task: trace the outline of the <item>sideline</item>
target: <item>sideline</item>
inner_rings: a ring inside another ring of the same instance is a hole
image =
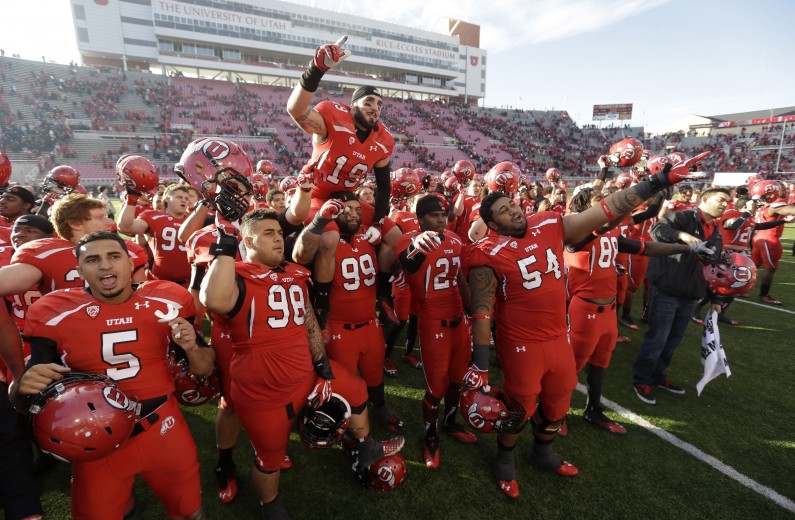
[[[601,401],[604,406],[614,411],[624,418],[638,425],[676,447],[681,449],[725,475],[746,487],[767,498],[790,512],[795,513],[795,504],[792,500],[746,476],[712,456],[705,453],[699,449],[663,429],[656,426],[637,414],[609,399],[602,397]],[[584,384],[578,383],[576,389],[587,396],[587,389]]]

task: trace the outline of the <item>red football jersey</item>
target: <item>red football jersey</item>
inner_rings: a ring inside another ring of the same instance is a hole
[[[566,334],[566,289],[563,277],[563,247],[564,233],[562,217],[556,212],[547,211],[528,217],[528,227],[524,236],[519,238],[495,234],[488,235],[465,249],[464,256],[465,273],[475,266],[487,266],[493,269],[498,281],[495,315],[500,334],[510,341],[528,341],[539,342]]]
[[[391,156],[394,146],[394,138],[380,121],[364,141],[360,142],[356,134],[356,129],[349,107],[340,103],[328,101],[322,101],[315,106],[315,110],[323,117],[328,134],[326,140],[321,143],[313,141],[313,150],[312,159],[317,161],[312,197],[327,200],[332,193],[339,191],[353,191],[375,164]]]
[[[230,332],[234,350],[231,368],[234,383],[240,392],[235,399],[237,405],[241,399],[258,402],[268,398],[277,404],[290,396],[296,385],[301,383],[313,369],[305,323],[306,305],[308,300],[307,283],[311,273],[302,266],[286,262],[280,267],[269,269],[245,262],[237,262],[236,267],[237,277],[245,283],[245,294],[241,294],[237,312],[232,316],[220,316],[224,327]],[[266,361],[267,373],[252,373],[235,361],[253,353]]]
[[[667,202],[667,206],[670,211],[680,211],[694,208],[698,206],[698,204],[693,202],[687,201],[671,200]]]
[[[757,210],[754,217],[757,222],[767,222],[781,219],[781,217],[777,215],[770,215],[767,208],[774,207],[778,207],[786,205],[786,203],[778,200],[772,203],[764,205]],[[762,230],[756,230],[753,236],[753,241],[761,240],[774,241],[780,240],[780,238],[783,234],[784,226],[777,226],[773,228]]]
[[[148,263],[148,258],[145,251],[143,247],[133,241],[129,240],[124,240],[130,257],[133,261],[134,271],[136,271],[140,268],[146,266]]]
[[[10,237],[12,229],[7,227],[0,227],[0,267],[3,266],[9,265],[12,255],[13,257],[14,249]]]
[[[34,266],[42,272],[42,279],[38,288],[43,295],[55,290],[73,287],[83,288],[84,284],[77,271],[77,260],[75,254],[75,244],[70,241],[59,238],[46,238],[29,242],[19,247],[15,252],[11,260],[11,264],[22,263]]]
[[[577,296],[588,299],[594,299],[609,298],[615,296],[617,291],[617,281],[615,261],[618,251],[618,238],[620,234],[618,229],[614,228],[598,236],[587,245],[585,249],[575,252],[564,251],[564,258],[567,275],[567,289],[569,297]]]
[[[190,266],[188,262],[185,247],[177,238],[180,225],[184,222],[187,216],[180,218],[173,217],[165,212],[153,210],[142,212],[139,218],[149,225],[148,233],[153,239],[152,249],[154,256],[154,262],[151,273],[158,279],[168,280],[182,283],[190,278]]]
[[[458,275],[461,268],[461,253],[463,246],[461,239],[454,233],[450,231],[445,231],[440,246],[426,255],[425,260],[419,270],[413,273],[405,273],[412,295],[416,300],[423,318],[445,320],[458,317],[463,310],[463,306],[458,284]],[[416,231],[401,237],[396,247],[396,253],[399,255],[406,251],[412,238],[420,233]]]
[[[357,234],[353,236],[349,242],[341,237],[336,249],[336,264],[330,297],[329,321],[348,323],[362,323],[375,317],[376,281],[378,269],[375,248],[361,235]]]
[[[87,291],[81,288],[54,292],[42,297],[29,308],[24,330],[25,336],[49,338],[56,343],[59,356],[67,366],[77,371],[103,374],[113,379],[127,396],[139,400],[144,400],[174,392],[174,381],[169,369],[167,353],[171,329],[167,323],[161,323],[155,311],[167,312],[169,304],[179,310],[180,317],[187,318],[195,315],[192,297],[186,289],[167,281],[151,281],[137,287],[131,298],[122,304],[111,304],[98,301]]]
[[[189,264],[194,265],[209,265],[214,256],[210,254],[209,249],[212,244],[216,242],[218,237],[215,224],[211,224],[192,233],[185,245],[186,249],[187,257]]]
[[[735,209],[727,209],[724,213],[720,220],[720,229],[722,236],[723,246],[734,250],[749,250],[751,233],[754,229],[755,221],[749,216],[737,230],[731,230],[724,228],[723,223],[730,220],[740,217],[741,212]]]

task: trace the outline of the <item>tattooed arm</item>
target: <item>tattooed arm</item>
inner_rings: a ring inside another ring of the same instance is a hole
[[[328,134],[324,119],[310,104],[314,96],[314,92],[310,92],[306,90],[298,83],[292,92],[287,104],[287,112],[301,129],[308,133],[316,134],[321,142],[325,140]]]
[[[492,268],[487,266],[480,266],[471,268],[468,278],[473,319],[473,344],[484,345],[489,345],[491,337],[491,319],[493,312],[493,307],[497,286],[497,278]]]
[[[309,344],[310,353],[313,363],[318,361],[326,356],[324,342],[317,319],[316,319],[314,310],[310,303],[307,300],[306,307],[305,322]]]

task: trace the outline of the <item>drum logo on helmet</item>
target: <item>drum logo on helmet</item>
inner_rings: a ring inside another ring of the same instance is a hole
[[[226,158],[231,153],[230,147],[225,143],[219,141],[209,140],[202,144],[201,150],[205,156],[212,160],[218,160]]]
[[[395,480],[396,478],[394,473],[390,467],[387,466],[383,466],[378,469],[378,478],[392,488],[395,484]]]
[[[748,267],[740,266],[735,269],[734,276],[736,281],[731,284],[731,288],[736,288],[744,286],[753,279],[753,275],[751,271]]]
[[[131,403],[128,397],[124,394],[115,386],[109,386],[104,388],[103,389],[103,395],[106,401],[113,407],[122,410],[131,409]]]

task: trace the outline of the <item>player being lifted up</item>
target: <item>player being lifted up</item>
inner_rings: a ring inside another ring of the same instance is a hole
[[[362,225],[369,226],[364,236],[372,244],[377,244],[381,238],[380,225],[389,212],[390,186],[390,174],[389,159],[394,149],[394,139],[384,125],[379,122],[383,105],[381,94],[377,88],[364,85],[353,92],[350,106],[330,101],[322,101],[311,108],[310,104],[324,74],[339,65],[352,54],[341,49],[348,36],[344,36],[335,43],[324,44],[317,49],[307,69],[288,100],[287,111],[301,129],[313,135],[312,143],[313,147],[312,160],[316,162],[310,214],[305,223],[309,224],[316,213],[333,192],[354,191],[372,168],[375,175],[377,190],[374,206],[362,203]],[[328,310],[328,297],[335,270],[335,251],[340,238],[336,224],[332,222],[324,230],[314,261],[315,301],[321,327],[324,328]],[[378,299],[386,316],[396,322],[391,296],[390,276],[395,263],[394,247],[400,234],[398,229],[384,234],[384,243],[379,250]],[[294,253],[295,261],[307,265],[313,258],[298,248]]]

